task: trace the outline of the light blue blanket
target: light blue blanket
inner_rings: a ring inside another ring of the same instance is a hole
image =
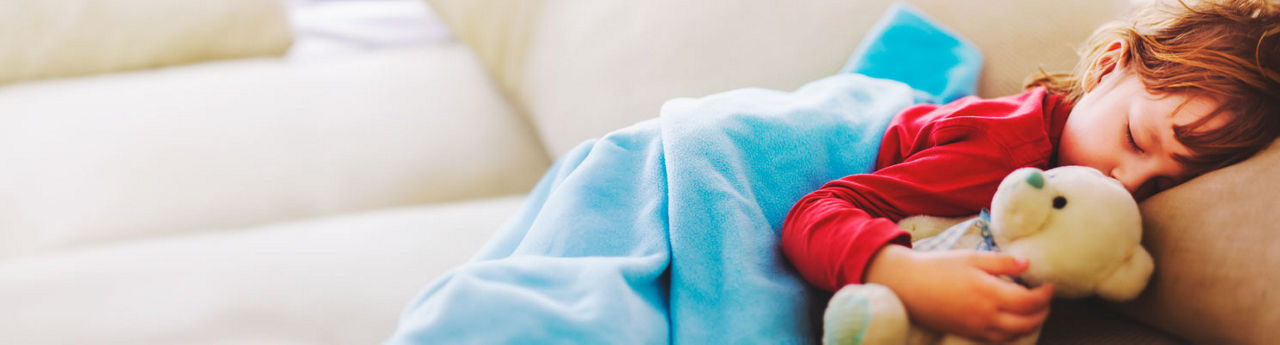
[[[407,307],[389,344],[456,344],[557,343],[614,344],[811,343],[817,339],[825,299],[805,284],[783,257],[779,247],[781,222],[795,201],[832,179],[871,171],[886,124],[899,110],[921,100],[944,101],[972,92],[980,60],[974,48],[905,7],[894,6],[846,66],[846,72],[813,82],[791,93],[747,88],[694,99],[674,99],[663,106],[658,117],[583,143],[558,160],[531,193],[521,212],[471,261],[434,282]]]

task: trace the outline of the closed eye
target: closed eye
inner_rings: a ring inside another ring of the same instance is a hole
[[[1133,149],[1140,153],[1145,153],[1145,151],[1137,144],[1135,140],[1132,132],[1131,125],[1126,121],[1126,135],[1128,140],[1130,144]]]

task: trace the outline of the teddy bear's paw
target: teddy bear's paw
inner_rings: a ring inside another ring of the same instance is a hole
[[[898,298],[887,287],[875,284],[848,285],[841,289],[832,297],[824,314],[824,326],[823,343],[828,345],[869,344],[902,344],[906,339],[910,324],[904,307]]]

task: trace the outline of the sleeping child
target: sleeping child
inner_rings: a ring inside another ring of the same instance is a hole
[[[948,333],[992,341],[1005,341],[1035,331],[1046,318],[1053,286],[1047,285],[1029,289],[994,276],[1019,274],[1035,263],[1006,255],[971,251],[919,252],[909,250],[911,238],[894,222],[911,215],[969,216],[988,206],[1002,178],[1017,168],[1080,165],[1095,168],[1122,183],[1139,200],[1212,170],[1244,160],[1275,140],[1280,128],[1280,6],[1275,1],[1230,1],[1175,2],[1138,11],[1130,20],[1105,24],[1089,38],[1077,67],[1069,73],[1041,74],[1032,78],[1025,93],[994,99],[965,98],[944,105],[924,104],[905,109],[892,120],[881,142],[874,172],[847,176],[830,182],[802,198],[787,215],[781,241],[785,255],[809,283],[832,292],[847,284],[876,283],[889,287],[901,299],[913,321]]]
[[[1018,167],[1090,166],[1116,179],[1140,199],[1203,173],[1245,159],[1276,139],[1280,126],[1280,8],[1275,2],[1234,0],[1180,4],[1141,12],[1132,21],[1110,24],[1097,31],[1075,72],[1035,77],[1025,93],[996,99],[957,98],[971,93],[982,62],[976,48],[901,6],[894,6],[865,41],[892,46],[872,55],[860,49],[850,71],[813,81],[791,92],[751,88],[667,101],[657,117],[582,143],[558,159],[530,193],[520,211],[469,261],[432,282],[407,306],[388,344],[614,343],[808,343],[815,342],[825,298],[819,290],[834,291],[847,284],[878,283],[894,290],[918,324],[970,338],[1004,340],[1035,330],[1044,321],[1053,287],[1024,288],[994,277],[1015,274],[1036,263],[1005,256],[961,251],[918,253],[908,250],[910,237],[893,223],[909,215],[963,216],[987,207],[1001,178]]]

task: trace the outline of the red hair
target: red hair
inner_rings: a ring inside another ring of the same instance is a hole
[[[1160,94],[1184,94],[1209,97],[1221,105],[1198,121],[1174,128],[1175,137],[1194,154],[1190,157],[1175,157],[1195,175],[1244,160],[1272,143],[1280,132],[1280,29],[1280,3],[1264,0],[1195,1],[1190,3],[1179,0],[1175,3],[1156,4],[1136,12],[1129,20],[1105,23],[1088,39],[1080,61],[1071,73],[1047,73],[1043,71],[1031,78],[1025,87],[1045,86],[1050,92],[1062,95],[1065,101],[1074,104],[1084,93],[1082,81],[1089,72],[1090,65],[1102,55],[1109,43],[1119,40],[1127,43],[1130,66],[1149,92]],[[1230,116],[1222,127],[1200,130],[1202,126],[1218,116]]]

